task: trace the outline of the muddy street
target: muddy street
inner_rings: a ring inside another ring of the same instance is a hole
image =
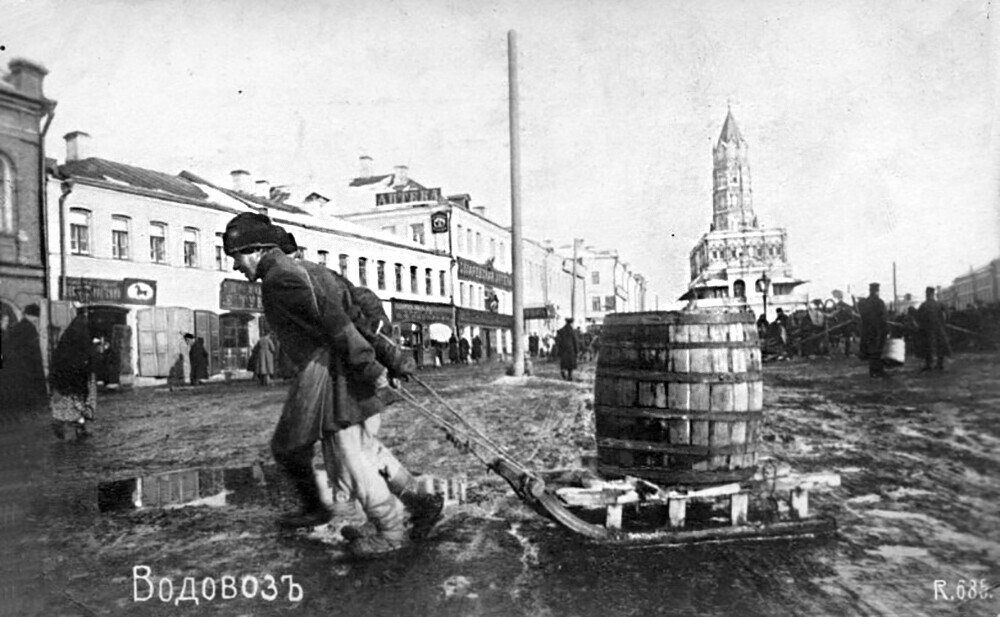
[[[340,535],[328,527],[300,535],[278,531],[274,517],[294,505],[267,468],[271,461],[267,445],[287,388],[230,381],[182,389],[148,388],[102,395],[94,437],[84,442],[59,442],[40,424],[31,430],[39,451],[36,544],[41,549],[45,615],[277,615],[281,614],[593,616],[602,615],[994,615],[1000,613],[1000,592],[982,588],[1000,584],[1000,361],[995,354],[959,355],[945,373],[920,374],[910,365],[885,380],[869,380],[864,365],[849,359],[794,360],[765,366],[765,414],[759,458],[788,464],[797,472],[838,472],[842,486],[810,495],[812,511],[836,517],[839,529],[834,538],[670,548],[615,548],[594,544],[544,518],[522,504],[504,481],[445,439],[440,430],[401,401],[391,406],[380,435],[410,469],[443,478],[461,478],[468,488],[465,502],[449,504],[430,538],[388,559],[364,563],[348,561]],[[498,365],[429,370],[421,375],[472,422],[532,468],[542,471],[579,469],[594,450],[593,366],[585,367],[578,383],[560,382],[555,365],[537,363],[535,376],[521,380],[507,377]],[[220,501],[182,507],[99,508],[98,484],[187,469],[218,470],[218,479],[263,462],[263,478],[248,476],[255,489]],[[263,585],[253,599],[202,596],[202,581],[254,575]],[[199,603],[178,600],[185,576],[197,581]],[[301,587],[302,599],[292,602],[284,575]],[[147,566],[148,579],[133,580],[136,566]],[[176,589],[172,596],[160,581],[166,577]],[[408,389],[424,401],[428,397],[411,384]]]

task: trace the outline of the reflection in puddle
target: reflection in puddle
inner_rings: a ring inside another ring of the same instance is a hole
[[[270,489],[281,485],[275,465],[256,464],[248,467],[234,468],[196,468],[179,470],[108,482],[98,484],[98,506],[101,511],[111,511],[147,508],[173,508],[191,506],[206,506],[215,507],[266,500],[271,493]]]

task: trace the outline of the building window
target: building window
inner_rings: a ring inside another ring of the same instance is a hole
[[[439,271],[439,280],[440,296],[446,296],[446,272],[442,270],[443,271]]]
[[[0,232],[12,233],[14,229],[15,189],[15,176],[12,163],[7,156],[0,154]]]
[[[396,235],[396,226],[392,225],[393,226],[386,226],[382,227],[382,231],[391,235]]]
[[[598,312],[602,310],[602,304],[600,296],[592,296],[592,310]]]
[[[460,282],[459,305],[464,307],[466,303],[466,287],[464,282]]]
[[[150,249],[150,261],[153,263],[166,263],[167,258],[166,247],[166,239],[167,227],[165,223],[152,222],[149,227]]]
[[[363,257],[359,257],[358,262],[358,284],[361,286],[367,286],[367,258]]]
[[[507,256],[505,244],[502,240],[499,244],[499,250],[498,259],[499,263],[502,268],[506,268],[507,261],[506,260]]]
[[[402,275],[403,265],[397,262],[394,267],[395,267],[395,289],[398,293],[403,291],[403,279]]]
[[[433,270],[428,267],[425,271],[425,285],[426,295],[430,296],[433,295]]]
[[[377,262],[377,285],[379,290],[386,290],[386,277],[385,268],[386,262],[381,260]]]
[[[595,284],[599,284],[600,282],[600,274],[598,271],[594,271],[591,273],[592,283]]]
[[[122,260],[130,260],[129,239],[129,233],[130,221],[127,216],[112,216],[112,255],[113,259]]]
[[[342,276],[347,277],[348,263],[348,254],[339,254],[339,271]]]
[[[418,273],[418,266],[410,266],[410,285],[411,293],[415,294],[419,294]]]
[[[226,270],[226,258],[223,245],[223,234],[219,233],[216,233],[215,252],[216,269],[220,271]]]
[[[328,263],[329,252],[324,250],[317,251],[319,264],[326,267]]]
[[[185,267],[194,268],[198,267],[198,230],[193,228],[184,228],[184,263]]]
[[[496,260],[497,256],[497,247],[495,238],[490,238],[489,242],[490,246],[490,257]]]
[[[422,223],[411,225],[412,236],[413,241],[418,243],[422,245],[426,243],[425,238],[424,224]]]
[[[91,215],[88,210],[76,208],[72,208],[69,215],[71,254],[77,255],[90,255],[90,225]]]
[[[468,254],[473,254],[474,250],[474,246],[473,237],[474,233],[472,229],[467,228],[466,239],[466,250]]]
[[[615,306],[616,300],[615,296],[605,296],[604,309],[606,311],[615,311]]]
[[[481,257],[483,254],[483,242],[481,233],[476,232],[475,237],[476,242],[475,247],[475,253],[477,257]]]
[[[307,248],[303,246],[298,246],[295,254],[295,258],[300,259],[307,259]]]
[[[465,251],[465,237],[463,233],[463,229],[462,225],[457,225],[456,230],[458,247],[457,247],[459,251]]]

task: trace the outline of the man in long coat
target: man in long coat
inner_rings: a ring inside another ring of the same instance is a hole
[[[269,333],[261,337],[257,343],[258,347],[254,367],[254,374],[260,384],[266,386],[270,386],[272,377],[276,373],[275,358],[275,354],[276,350],[272,335]]]
[[[577,336],[573,326],[574,318],[567,318],[564,326],[557,331],[556,340],[556,347],[560,362],[560,371],[562,378],[569,381],[573,380],[573,371],[577,366],[577,360],[579,348]]]
[[[920,347],[925,363],[921,371],[930,371],[932,366],[932,359],[936,360],[935,367],[939,370],[944,370],[944,356],[950,352],[950,347],[945,331],[945,322],[941,305],[935,298],[936,291],[934,287],[927,287],[925,291],[925,300],[917,310],[916,319],[919,329]]]
[[[347,550],[356,557],[372,557],[397,550],[408,544],[404,504],[390,491],[389,482],[398,480],[402,472],[381,475],[379,449],[384,447],[375,437],[383,407],[375,386],[385,377],[386,369],[376,361],[374,350],[352,323],[350,291],[328,269],[308,261],[297,261],[279,249],[279,233],[264,214],[243,213],[230,221],[223,236],[225,252],[234,258],[234,267],[252,281],[261,279],[262,299],[265,316],[280,344],[298,370],[271,442],[272,453],[282,469],[290,476],[301,500],[302,512],[281,518],[279,523],[287,527],[305,527],[323,524],[331,520],[331,513],[321,501],[312,468],[315,441],[321,441],[330,478],[344,478],[350,485],[351,496],[357,499],[373,531],[369,533],[353,528],[356,533],[341,532],[351,540]]]
[[[879,296],[880,283],[871,283],[869,287],[869,296],[858,303],[861,321],[860,338],[860,356],[869,361],[869,373],[871,377],[881,377],[885,375],[882,359],[882,352],[888,332],[888,317],[886,305]]]
[[[7,329],[3,336],[3,367],[0,371],[0,405],[6,411],[31,411],[44,406],[48,397],[40,340],[37,324],[40,316],[40,307],[36,304],[31,304],[25,307],[22,319]]]

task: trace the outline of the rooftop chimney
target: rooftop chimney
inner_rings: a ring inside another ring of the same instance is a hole
[[[73,131],[63,136],[66,143],[66,162],[82,160],[86,158],[89,144],[90,136],[88,133],[80,131]]]
[[[38,99],[44,98],[42,86],[44,78],[48,72],[43,66],[22,58],[15,58],[8,63],[9,73],[4,79],[23,94]]]
[[[476,206],[471,209],[473,210],[479,215],[485,218],[486,216],[486,206]]]
[[[259,197],[269,198],[271,193],[271,187],[269,181],[265,180],[257,180],[254,184],[254,190],[253,194]]]
[[[363,155],[359,157],[359,178],[367,178],[373,176],[373,159],[369,156]]]
[[[239,170],[230,171],[233,182],[233,190],[247,194],[252,194],[253,190],[250,171],[239,169]]]
[[[392,186],[395,187],[406,185],[409,181],[408,174],[408,167],[405,165],[397,165],[394,169],[394,177]]]

